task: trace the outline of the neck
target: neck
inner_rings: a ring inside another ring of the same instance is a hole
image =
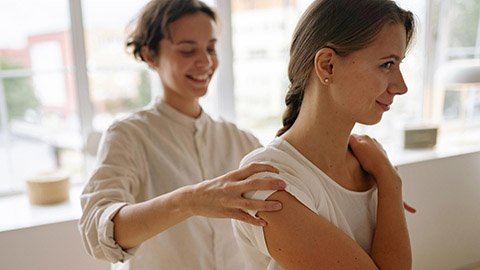
[[[299,115],[294,124],[283,137],[314,164],[327,174],[331,173],[335,174],[346,167],[347,163],[349,137],[354,124],[340,114],[337,109],[332,106],[328,96],[319,94],[326,89],[306,89],[304,97]]]
[[[168,94],[165,90],[162,100],[164,101],[169,105],[178,111],[184,114],[193,118],[198,118],[200,115],[202,110],[201,109],[198,98],[189,98],[189,99],[176,95],[169,93]]]

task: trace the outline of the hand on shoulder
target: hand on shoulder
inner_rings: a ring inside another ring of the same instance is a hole
[[[235,170],[213,179],[204,181],[194,185],[189,193],[189,206],[191,214],[209,217],[224,218],[231,218],[239,220],[255,225],[262,226],[266,225],[265,221],[253,217],[244,211],[244,209],[259,211],[277,211],[281,209],[281,202],[273,201],[267,201],[248,199],[242,195],[248,192],[258,190],[283,190],[287,185],[281,180],[273,178],[264,178],[260,179],[254,178],[250,179],[249,177],[260,172],[267,172],[278,173],[277,169],[267,164],[253,163],[239,169]]]
[[[376,140],[372,138],[367,135],[361,135],[351,134],[349,141],[349,146],[352,152],[357,159],[364,170],[373,176],[376,180],[378,185],[379,179],[390,179],[392,178],[399,179],[398,173],[395,168],[390,162],[385,151],[381,145]]]

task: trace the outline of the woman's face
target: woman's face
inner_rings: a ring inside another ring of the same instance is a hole
[[[379,122],[384,112],[388,111],[396,95],[406,94],[407,90],[400,68],[401,61],[404,57],[406,49],[406,32],[404,26],[399,24],[386,24],[376,38],[368,47],[354,52],[345,57],[339,57],[333,67],[333,71],[332,94],[337,106],[356,122],[364,124],[374,124]]]
[[[183,16],[172,23],[169,28],[169,34],[160,42],[159,53],[155,67],[161,79],[164,90],[164,95],[171,99],[182,100],[196,100],[206,94],[209,83],[218,65],[216,53],[216,44],[217,40],[216,31],[216,24],[209,16],[201,12]]]

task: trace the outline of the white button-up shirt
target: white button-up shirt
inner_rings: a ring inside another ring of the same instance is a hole
[[[137,112],[124,119],[113,124],[104,135],[102,141],[95,170],[81,197],[83,212],[79,225],[87,251],[95,257],[115,263],[114,269],[243,269],[243,264],[233,234],[230,220],[199,217],[192,217],[164,231],[131,250],[123,250],[114,240],[112,219],[123,205],[138,203],[172,191],[180,187],[216,177],[237,168],[242,157],[260,145],[257,139],[250,134],[242,131],[231,123],[212,120],[204,111],[196,120],[177,111],[164,102],[158,100],[152,108]]]

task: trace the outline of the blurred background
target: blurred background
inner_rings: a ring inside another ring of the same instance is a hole
[[[109,265],[89,257],[83,249],[77,227],[77,220],[81,212],[78,196],[94,165],[97,135],[104,131],[113,121],[145,106],[162,93],[157,75],[128,55],[124,48],[125,28],[147,1],[79,0],[0,0],[0,217],[1,269],[109,269]],[[480,269],[480,113],[480,0],[397,0],[399,5],[412,11],[417,17],[418,26],[415,41],[403,62],[402,69],[409,90],[407,94],[396,98],[391,111],[375,126],[356,126],[354,132],[373,135],[385,146],[404,181],[404,199],[418,209],[417,215],[407,215],[414,259],[414,269]],[[221,29],[218,50],[220,65],[206,97],[201,100],[202,107],[214,117],[227,119],[252,132],[264,143],[271,141],[280,127],[284,104],[283,99],[288,87],[287,72],[289,41],[298,19],[311,0],[207,0],[219,12]],[[29,204],[25,195],[27,179],[40,173],[58,170],[66,172],[73,187],[69,201],[53,206],[37,206]],[[404,129],[438,127],[437,147],[432,150],[404,150]]]
[[[124,48],[125,28],[146,1],[78,0],[1,0],[0,8],[0,195],[23,192],[25,179],[40,172],[61,168],[68,171],[74,184],[83,184],[92,166],[93,156],[86,152],[85,144],[91,132],[102,132],[116,119],[147,104],[162,92],[158,79],[145,65],[136,61],[126,53]],[[440,128],[439,140],[445,144],[467,146],[480,143],[480,85],[474,80],[465,82],[454,73],[460,69],[464,73],[479,66],[480,52],[480,0],[398,0],[399,5],[415,12],[418,20],[416,39],[402,66],[409,93],[397,98],[390,112],[385,115],[381,123],[373,127],[357,126],[354,132],[371,134],[389,148],[402,148],[402,130],[409,127],[434,125]],[[206,2],[216,7],[221,18],[220,67],[207,96],[202,101],[203,108],[215,117],[221,117],[232,121],[242,128],[253,132],[264,143],[270,142],[281,125],[281,116],[284,109],[283,99],[288,86],[286,71],[288,59],[289,40],[298,19],[310,2],[306,0],[211,0]],[[448,69],[454,65],[459,69]]]

